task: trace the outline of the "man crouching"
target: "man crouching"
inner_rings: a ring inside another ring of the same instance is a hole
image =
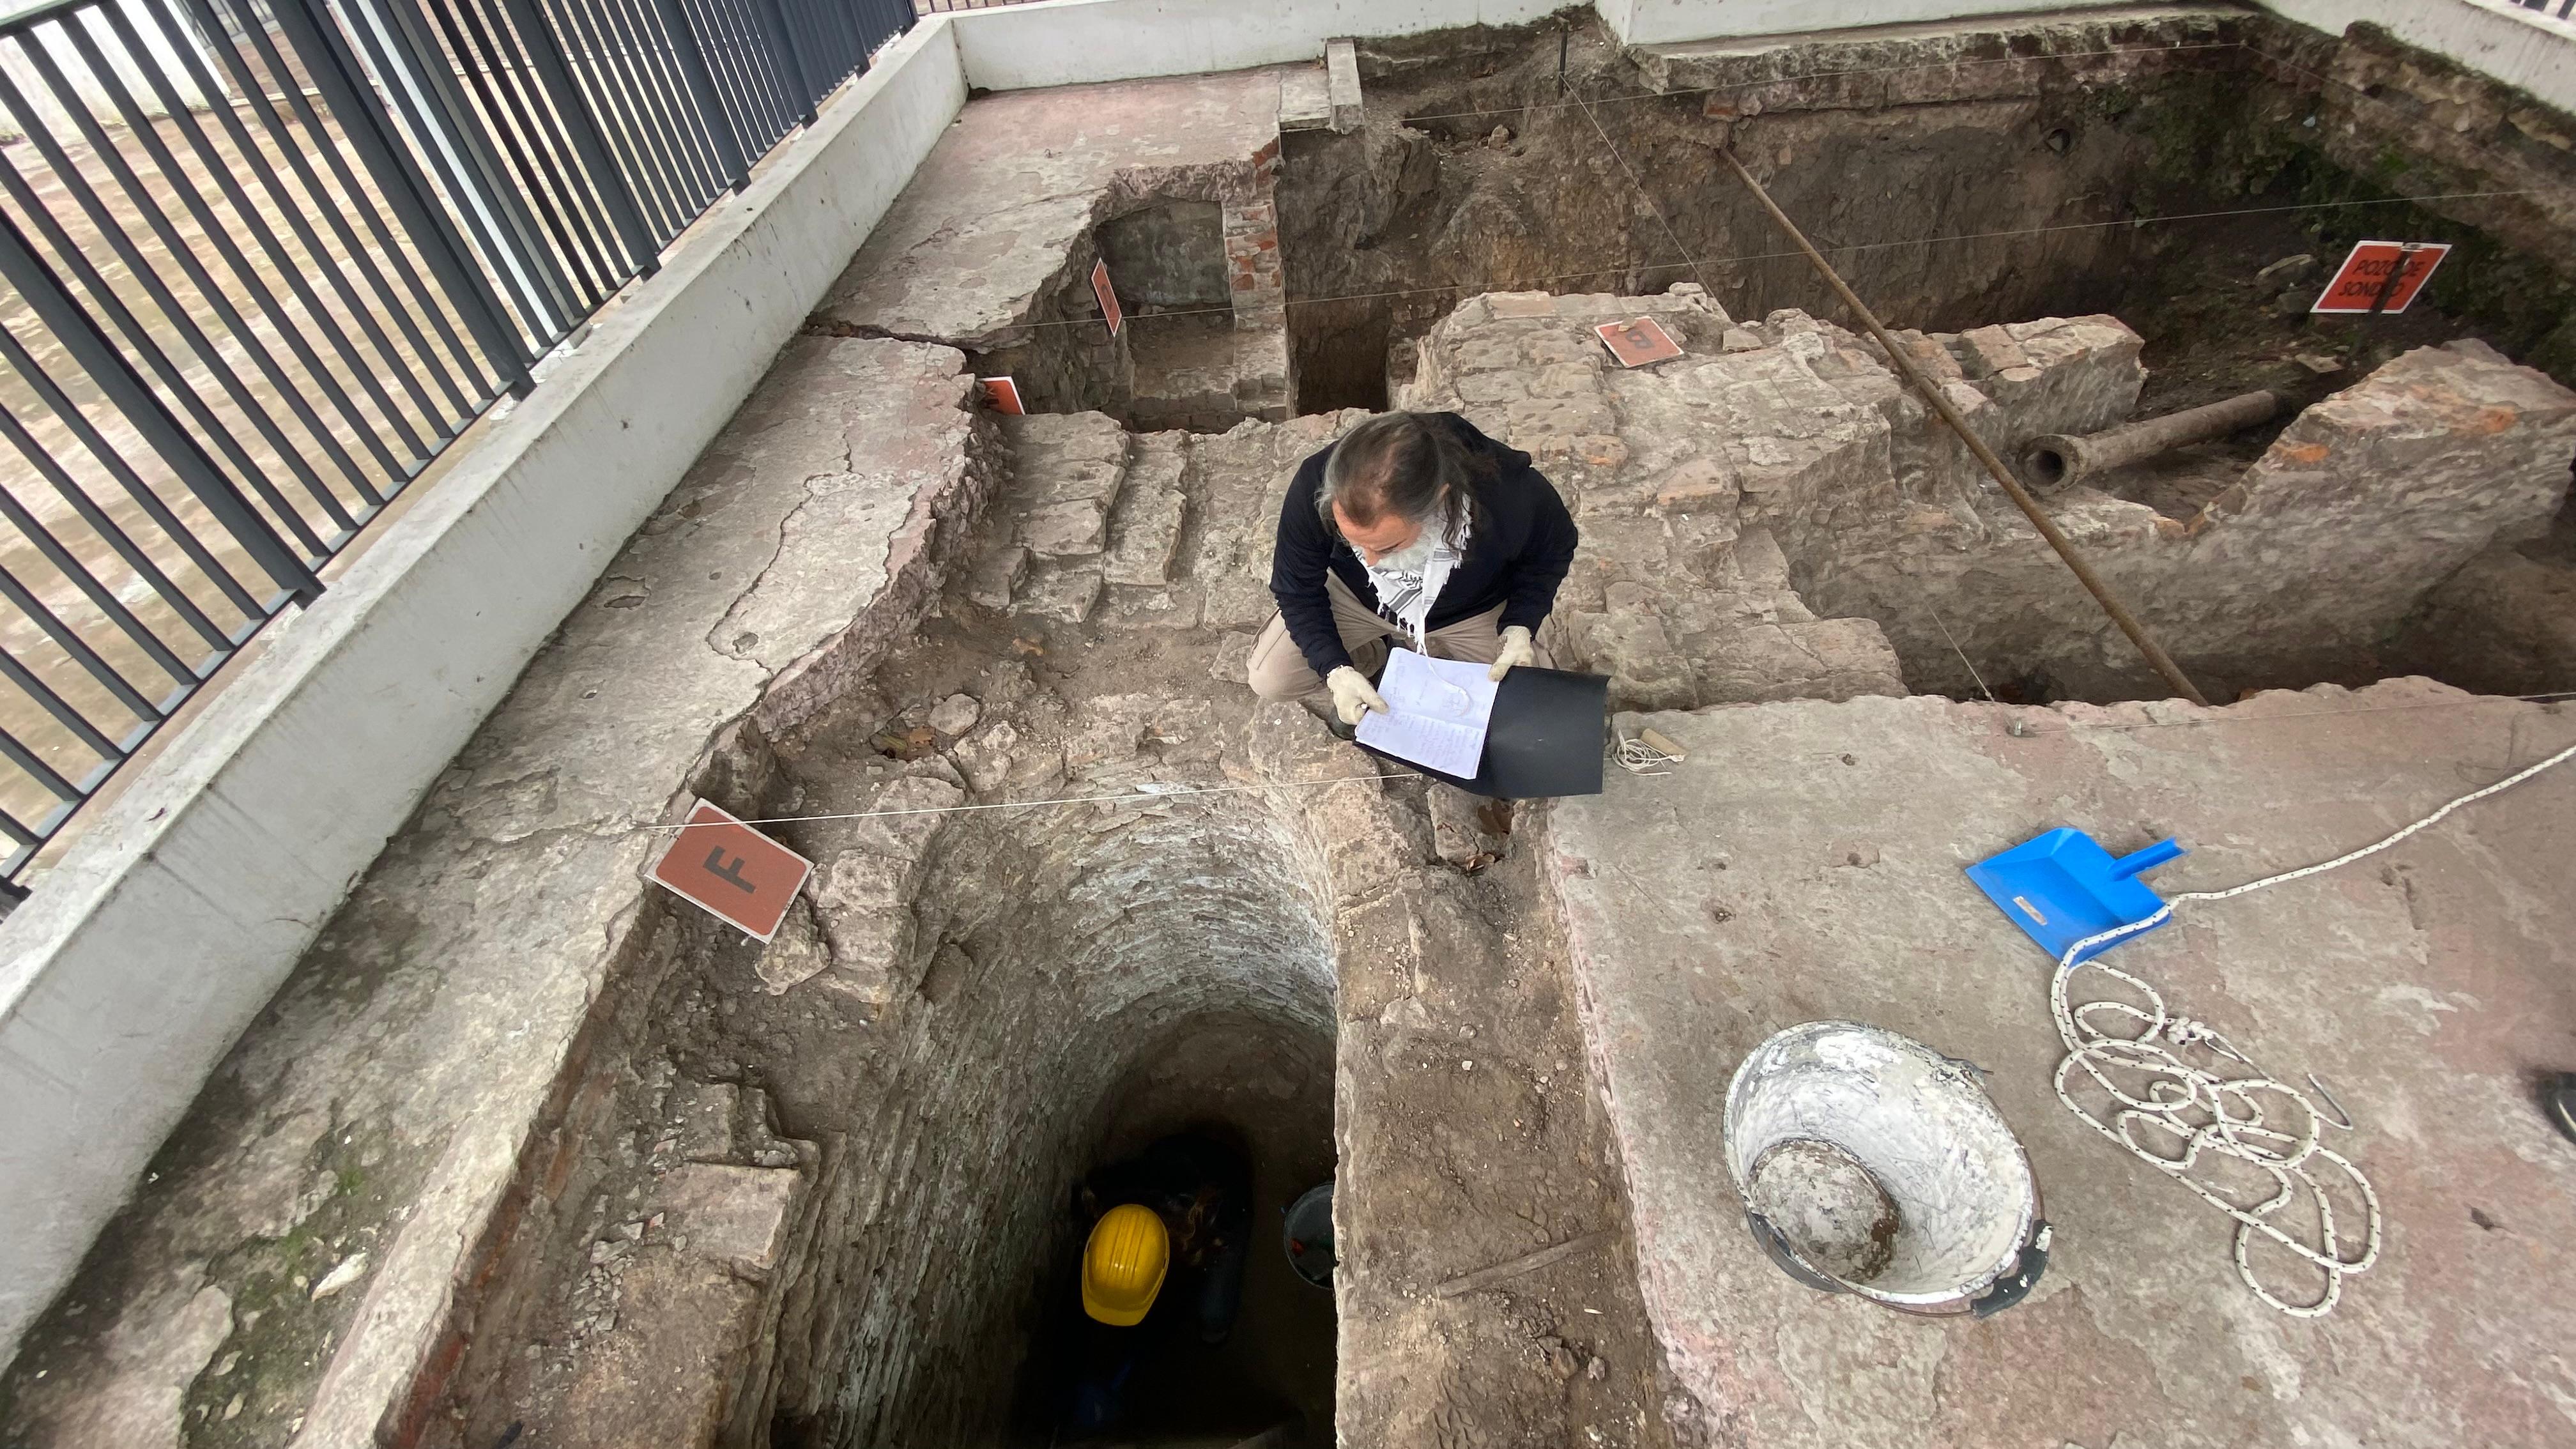
[[[1346,739],[1367,710],[1389,710],[1371,683],[1384,667],[1390,639],[1434,657],[1487,663],[1496,681],[1517,664],[1549,665],[1534,639],[1572,562],[1579,534],[1559,494],[1523,453],[1488,438],[1455,413],[1392,413],[1372,417],[1300,465],[1287,491],[1277,531],[1271,586],[1279,609],[1251,650],[1248,683],[1263,700],[1298,700]]]

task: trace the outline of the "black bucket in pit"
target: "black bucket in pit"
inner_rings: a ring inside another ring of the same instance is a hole
[[[1283,1214],[1282,1243],[1292,1269],[1305,1281],[1330,1292],[1337,1260],[1333,1236],[1332,1209],[1333,1184],[1328,1181],[1302,1194]]]

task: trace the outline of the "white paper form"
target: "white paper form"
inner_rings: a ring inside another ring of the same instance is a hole
[[[1488,678],[1488,664],[1434,659],[1411,650],[1393,648],[1377,689],[1393,713],[1368,712],[1355,730],[1359,743],[1454,777],[1468,780],[1478,774],[1498,683]]]

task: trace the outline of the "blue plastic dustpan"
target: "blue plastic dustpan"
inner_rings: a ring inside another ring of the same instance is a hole
[[[2165,904],[2154,891],[2134,878],[2144,871],[2182,856],[2187,852],[2170,838],[2116,859],[2084,832],[2061,827],[1966,868],[1966,874],[2009,919],[2058,960],[2079,940],[2154,916]],[[2075,957],[2084,961],[2118,941],[2098,944]]]

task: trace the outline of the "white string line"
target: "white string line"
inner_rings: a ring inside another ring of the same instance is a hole
[[[2080,955],[2164,923],[2180,903],[2219,901],[2334,870],[2396,845],[2467,805],[2511,788],[2576,756],[2575,743],[2484,787],[2460,796],[2379,840],[2328,860],[2218,890],[2180,893],[2147,918],[2078,940],[2060,956],[2052,984],[2051,1010],[2067,1052],[2053,1080],[2060,1101],[2100,1133],[2185,1185],[2239,1223],[2232,1252],[2240,1278],[2261,1301],[2293,1317],[2322,1317],[2339,1302],[2344,1277],[2372,1267],[2382,1246],[2382,1213],[2375,1191],[2360,1168],[2319,1141],[2324,1125],[2350,1131],[2356,1121],[2312,1073],[2306,1079],[2342,1120],[2328,1119],[2304,1091],[2264,1073],[2213,1026],[2170,1013],[2159,993],[2140,976]],[[2248,1251],[2257,1233],[2321,1270],[2326,1285],[2314,1302],[2294,1303],[2267,1289],[2254,1273]],[[2249,1207],[2191,1174],[2204,1154],[2245,1164],[2276,1184],[2272,1197]],[[2322,1159],[2359,1195],[2364,1211],[2358,1252],[2348,1252],[2329,1196],[2309,1165]],[[2146,1006],[2109,998],[2070,1007],[2068,982],[2086,966],[2127,984],[2145,997]],[[2317,1245],[2275,1226],[2272,1216],[2300,1196],[2300,1185],[2317,1212]],[[2077,1102],[2068,1082],[2078,1068],[2111,1097],[2107,1120]],[[2235,1077],[2184,1060],[2179,1051],[2196,1045],[2247,1070]],[[2298,1108],[2295,1131],[2273,1126],[2261,1103],[2267,1094]],[[2095,1024],[2096,1015],[2140,1023],[2134,1035],[2120,1035]],[[2114,1084],[2113,1070],[2145,1076],[2139,1092]],[[2141,1143],[2140,1130],[2161,1135]]]
[[[1569,87],[1566,92],[1581,108],[1608,153],[1630,181],[1640,200],[1646,204],[1677,254],[1685,258],[1694,278],[1704,291],[1714,296],[1696,259],[1691,259],[1691,249],[1682,242],[1663,210],[1608,135],[1592,108],[1579,91]]]
[[[2118,47],[2100,50],[2017,56],[1972,58],[1898,66],[1857,68],[1799,73],[1706,86],[1591,98],[1594,104],[1640,102],[1729,91],[1739,91],[1802,81],[1949,69],[1972,65],[1998,65],[2095,58],[2123,55],[2154,55],[2235,49],[2259,61],[2296,71],[2324,85],[2339,87],[2356,99],[2378,105],[2413,127],[2428,124],[2420,117],[2408,116],[2393,103],[2355,85],[2266,50],[2247,40],[2181,44],[2170,46]],[[1566,103],[1535,102],[1522,105],[1419,115],[1405,118],[1401,124],[1565,108]],[[2468,139],[2465,143],[2497,164],[2505,164],[2508,158],[2483,142]]]
[[[2541,195],[2539,188],[2425,194],[2124,218],[1980,232],[1947,234],[1820,247],[1819,251],[1829,255],[1963,242],[1988,241],[2064,232],[2348,208]],[[1516,279],[1484,279],[1369,292],[1284,298],[1282,305],[1291,307],[1390,299],[1453,291],[1506,291],[1615,274],[1687,270],[1697,277],[1702,267],[1798,258],[1805,254],[1791,250],[1688,259],[1671,263],[1622,262],[1575,271]],[[1178,317],[1234,315],[1231,306],[1129,314],[1127,323]],[[1102,325],[1101,317],[1025,320],[1010,324],[1011,329]]]
[[[2352,97],[2396,112],[2394,104],[2350,84],[2242,41],[2166,47],[2140,47],[2029,56],[1980,58],[1905,66],[1814,72],[1713,86],[1587,98],[1569,89],[1571,101],[1430,114],[1408,118],[1404,123],[1570,107],[1583,108],[1598,131],[1601,125],[1589,108],[1593,103],[1634,102],[1844,76],[2133,54],[2149,54],[2231,48],[2349,92]],[[2069,230],[2379,205],[2542,195],[2571,188],[2560,186],[2429,194],[2183,214],[1899,240],[1821,248],[1826,254],[1968,240],[1992,240]],[[1779,259],[1801,255],[1793,251],[1695,259],[1673,264],[1623,264],[1508,282],[1467,282],[1367,293],[1283,299],[1283,306],[1316,305],[1470,289],[1490,291],[1623,272],[1689,269],[1696,275],[1700,266]],[[1140,314],[1130,319],[1233,314],[1231,306]],[[1099,318],[1023,321],[1019,327],[1098,325]],[[2508,159],[2482,142],[2464,142],[2501,167]],[[2418,126],[2424,122],[2397,112],[2400,119]]]
[[[2351,207],[2541,194],[2538,189],[2462,192],[2309,203],[2056,224],[2046,226],[1842,245],[1818,249],[1829,254],[1890,249],[1902,246],[1991,239],[2171,222],[2216,219]],[[1804,255],[1793,251],[1712,260],[1723,262],[1770,259]]]
[[[1348,783],[1415,778],[1411,771],[1331,777],[1312,781],[1280,781],[1220,786],[1189,786],[1148,781],[1132,792],[1034,800],[988,802],[939,807],[924,807],[748,819],[732,823],[764,825],[967,813],[977,811],[1055,807],[1102,803],[1132,803],[1275,789],[1312,789]],[[729,822],[640,824],[628,828],[635,831],[679,831]]]
[[[2064,729],[2033,728],[2022,732],[2018,738],[2035,738],[2074,734],[2222,724],[2332,718],[2375,713],[2427,709],[2457,708],[2506,703],[2556,703],[2576,699],[2576,691],[2550,691],[2535,694],[2480,696],[2406,704],[2264,714],[2230,714],[2225,706],[2204,717],[2115,723],[2069,722]]]
[[[1134,803],[1273,789],[1312,789],[1342,784],[1415,778],[1414,771],[1337,776],[1313,781],[1282,781],[1220,786],[1191,786],[1148,781],[1134,792],[1032,800],[986,802],[944,807],[925,807],[749,819],[739,822],[748,825],[802,823],[1112,803]],[[2318,719],[2410,709],[2437,708],[2563,699],[2575,691],[2521,696],[2488,696],[2410,705],[2299,712],[2279,715],[2239,716],[2214,715],[2203,719],[2146,722],[2132,725],[2075,725],[2063,730],[2035,731],[2020,738],[2114,730],[2237,722]],[[625,828],[635,831],[678,831],[696,827],[683,823],[636,824]],[[1834,757],[1843,751],[1817,751],[1817,758]],[[1673,764],[1667,756],[1644,764]]]
[[[2241,41],[2162,45],[2032,55],[1970,58],[1882,67],[1869,67],[1795,73],[1750,80],[1660,91],[1617,94],[1589,98],[1593,104],[1640,102],[1749,89],[1814,80],[1932,70],[1954,70],[1962,66],[2019,64],[2125,55],[2158,55],[2214,50],[2251,50]],[[1455,119],[1529,111],[1569,109],[1580,103],[1560,102],[1533,102],[1524,104],[1407,116],[1400,123],[1409,127],[1421,121]]]
[[[1999,703],[1973,663],[1965,653],[1936,607],[1932,605],[1927,595],[1923,601],[1926,609],[1931,615],[1962,664],[1969,671],[1979,690],[1990,704]],[[2063,731],[2049,731],[2045,733],[2063,733]]]
[[[2240,48],[2261,60],[2299,72],[2324,85],[2339,86],[2356,99],[2377,105],[2395,114],[2400,120],[2416,126],[2428,125],[2424,118],[2408,116],[2393,103],[2349,82],[2326,75],[2286,57],[2275,55],[2248,42],[2239,41]],[[2452,139],[2460,140],[2500,168],[2507,168],[2510,164],[2506,156],[2485,143],[2456,135]],[[2576,191],[2576,186],[2560,183],[2554,186],[2534,189],[2538,191]]]

